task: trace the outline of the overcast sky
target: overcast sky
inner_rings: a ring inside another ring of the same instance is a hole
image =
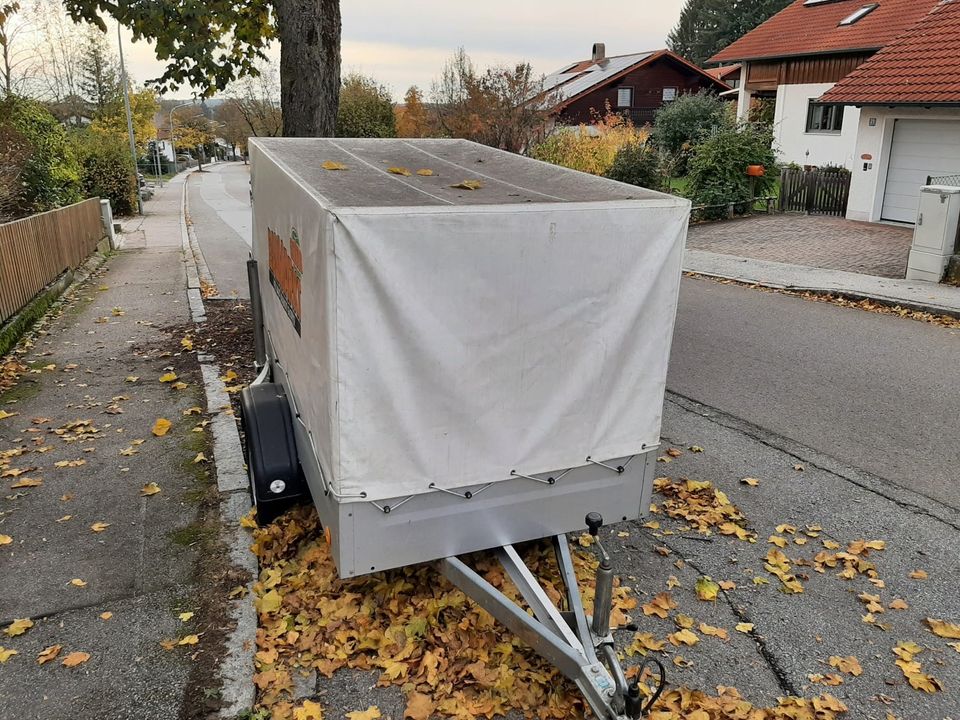
[[[343,71],[361,71],[387,85],[398,101],[412,83],[428,90],[446,59],[461,45],[479,66],[530,61],[538,73],[547,74],[572,61],[588,57],[593,42],[605,42],[609,56],[664,48],[666,36],[677,20],[685,0],[521,0],[485,0],[476,3],[459,0],[419,0],[404,2],[393,0],[343,1]],[[148,45],[125,46],[131,75],[140,83],[157,76],[163,71]],[[189,97],[189,88],[172,95]]]

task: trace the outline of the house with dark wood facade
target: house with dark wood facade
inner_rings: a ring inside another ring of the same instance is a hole
[[[591,122],[596,113],[603,114],[608,106],[613,111],[629,117],[638,126],[652,123],[657,109],[686,93],[695,93],[705,89],[720,93],[731,89],[728,85],[667,49],[608,57],[603,42],[593,45],[591,58],[571,63],[545,79],[545,91],[556,95],[559,100],[553,112],[559,124],[573,125]]]

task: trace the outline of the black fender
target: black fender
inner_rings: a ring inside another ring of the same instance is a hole
[[[289,402],[282,386],[277,383],[262,383],[245,388],[240,395],[241,420],[245,436],[246,458],[253,502],[257,509],[257,520],[261,525],[269,523],[295,503],[310,497],[309,489],[305,481],[297,453],[292,414]]]

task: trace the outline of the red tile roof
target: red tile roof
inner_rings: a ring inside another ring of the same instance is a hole
[[[725,81],[727,77],[737,72],[739,72],[742,66],[739,62],[735,64],[705,69],[705,72],[717,79],[723,81]]]
[[[960,104],[960,4],[960,0],[945,0],[927,16],[888,45],[826,93],[823,99],[830,102],[861,104]]]
[[[805,0],[797,0],[782,11],[736,41],[710,59],[712,63],[879,49],[920,20],[937,4],[938,0],[834,0],[814,5],[804,6]],[[880,5],[853,25],[839,26],[840,22],[862,7],[876,2]]]

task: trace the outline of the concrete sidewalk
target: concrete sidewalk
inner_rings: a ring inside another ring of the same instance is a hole
[[[208,576],[209,528],[203,523],[203,508],[210,491],[210,465],[193,459],[207,448],[206,433],[192,431],[204,418],[197,415],[203,398],[196,358],[181,344],[190,322],[179,218],[185,176],[179,176],[146,204],[147,217],[125,221],[125,249],[64,302],[63,313],[38,332],[19,359],[33,369],[0,399],[0,533],[12,539],[0,549],[0,645],[15,652],[0,667],[0,717],[51,720],[85,718],[142,720],[199,717],[198,686],[205,684],[218,630],[203,611]],[[185,385],[159,382],[160,376],[172,370]],[[159,417],[171,421],[162,437],[152,431]],[[24,633],[8,627],[13,620],[28,620]]]
[[[742,257],[697,250],[687,249],[684,256],[683,271],[772,288],[840,295],[855,299],[868,299],[917,311],[960,317],[960,287],[900,279],[894,279]]]

